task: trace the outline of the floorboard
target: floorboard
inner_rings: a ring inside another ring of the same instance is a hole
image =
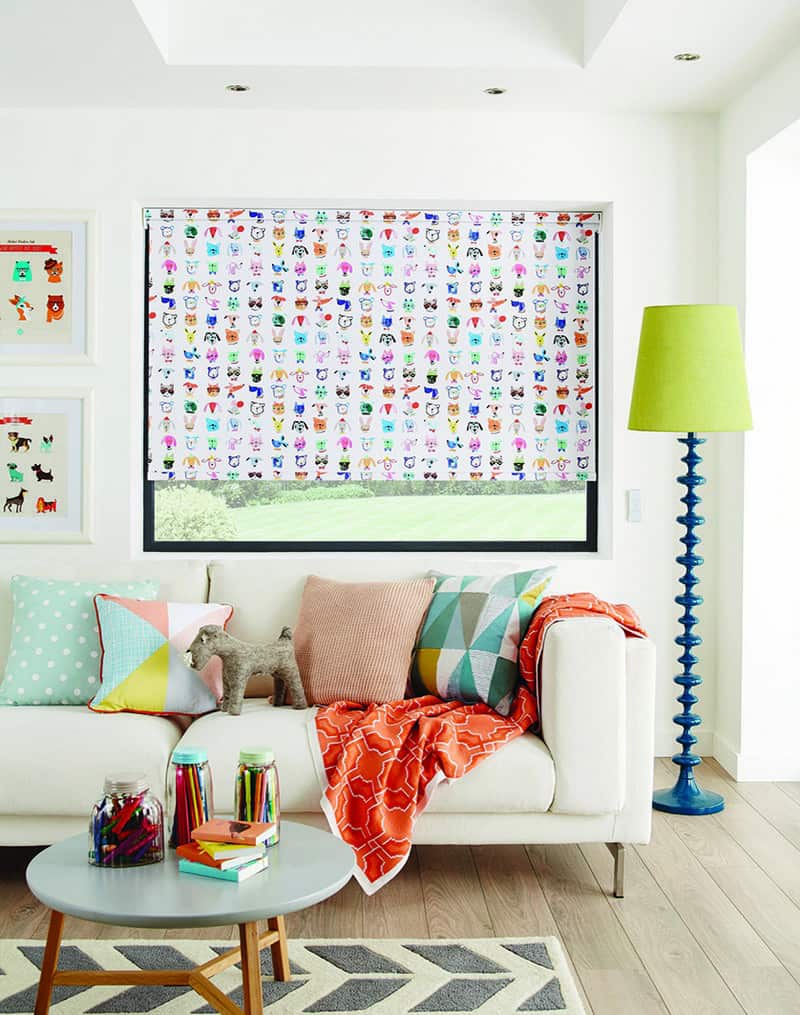
[[[720,814],[704,818],[654,814],[652,843],[626,851],[626,899],[610,897],[612,858],[602,843],[579,846],[418,847],[398,877],[376,895],[367,898],[354,881],[329,901],[287,918],[288,933],[295,937],[453,937],[555,935],[563,942],[589,1015],[796,1015],[800,1010],[800,783],[735,783],[715,761],[705,761],[697,775],[702,785],[724,794],[727,806]],[[0,938],[45,938],[49,913],[27,891],[23,872],[36,849],[0,848]],[[150,931],[93,924],[67,918],[64,937],[231,937],[231,929]],[[656,785],[671,785],[676,767],[663,758],[655,763]]]
[[[667,1011],[650,976],[612,910],[619,900],[610,900],[602,890],[579,848],[575,846],[528,846],[527,850],[556,923],[564,947],[570,956],[595,1015],[614,1015],[621,1010],[653,1015]],[[626,1007],[620,1010],[619,1003],[624,996]]]
[[[431,938],[461,938],[493,936],[493,929],[480,879],[469,847],[429,845],[418,847],[423,900]]]

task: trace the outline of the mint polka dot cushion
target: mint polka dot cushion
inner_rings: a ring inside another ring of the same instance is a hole
[[[98,690],[101,653],[93,596],[102,593],[152,600],[158,594],[159,582],[150,581],[106,583],[87,581],[54,580],[17,575],[10,579],[13,605],[9,653],[0,690],[0,705],[86,705]]]

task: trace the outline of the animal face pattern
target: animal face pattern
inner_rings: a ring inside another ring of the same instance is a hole
[[[587,480],[595,478],[595,216],[587,213],[442,211],[149,209],[149,474],[150,479],[406,480]]]

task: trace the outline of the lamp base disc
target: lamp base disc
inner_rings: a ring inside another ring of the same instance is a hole
[[[717,813],[723,810],[725,805],[724,798],[719,794],[712,791],[697,790],[688,792],[682,787],[676,786],[669,789],[655,791],[653,795],[653,808],[657,810],[675,814],[694,815],[704,815]]]

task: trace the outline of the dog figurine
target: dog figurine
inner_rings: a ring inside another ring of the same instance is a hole
[[[254,645],[240,641],[229,634],[220,625],[206,625],[201,628],[184,655],[184,661],[193,669],[202,670],[213,656],[219,656],[223,665],[223,697],[219,709],[233,715],[240,715],[247,682],[253,674],[272,675],[275,685],[273,703],[276,707],[285,704],[287,687],[291,694],[293,708],[306,708],[307,704],[294,654],[291,629],[284,626],[278,639],[264,645]]]

